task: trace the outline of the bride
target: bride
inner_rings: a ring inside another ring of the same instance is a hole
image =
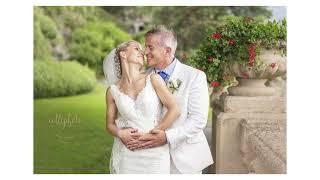
[[[115,137],[110,160],[110,173],[161,173],[170,174],[170,157],[168,144],[158,147],[146,149],[140,149],[133,151],[127,149],[126,144],[131,141],[137,141],[138,138],[158,129],[164,130],[170,126],[181,114],[174,97],[167,88],[165,83],[158,74],[152,73],[148,75],[142,72],[144,55],[141,46],[138,42],[132,40],[121,44],[108,55],[103,64],[104,72],[110,86],[107,90],[106,97],[107,108],[106,113],[107,120],[106,125],[106,129]],[[165,106],[168,110],[164,116],[161,116],[161,112],[162,106]]]

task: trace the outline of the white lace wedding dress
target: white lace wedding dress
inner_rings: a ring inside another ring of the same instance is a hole
[[[146,84],[142,91],[140,92],[135,100],[120,91],[116,85],[111,85],[111,92],[115,101],[118,111],[118,116],[116,123],[119,128],[128,127],[138,128],[139,132],[146,133],[153,128],[159,123],[161,116],[161,103],[154,89],[150,79],[150,75],[148,75],[146,79]],[[115,137],[110,160],[110,173],[122,174],[123,173],[130,174],[143,173],[147,174],[154,173],[170,174],[170,157],[168,144],[158,147],[133,151],[126,148],[119,138]]]

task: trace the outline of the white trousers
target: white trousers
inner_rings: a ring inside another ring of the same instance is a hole
[[[182,174],[176,167],[171,157],[170,158],[170,174]],[[202,174],[202,171],[198,171],[200,172],[189,172],[185,174]]]

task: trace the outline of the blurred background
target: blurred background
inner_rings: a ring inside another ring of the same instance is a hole
[[[279,21],[286,17],[286,7],[243,6],[239,7],[233,6],[214,7],[196,6],[185,7],[181,6],[173,7],[160,7],[110,6],[106,7],[84,6],[36,6],[33,10],[34,21],[33,25],[34,33],[33,51],[34,69],[34,173],[109,173],[109,160],[113,139],[105,130],[105,91],[108,86],[105,82],[102,69],[102,63],[105,56],[121,42],[133,39],[144,44],[144,34],[152,25],[163,24],[173,29],[178,37],[178,44],[176,57],[185,63],[189,63],[187,59],[193,55],[209,32],[213,31],[218,25],[223,24],[227,16],[248,16],[260,21],[272,20]],[[210,108],[208,127],[211,127],[212,112]]]

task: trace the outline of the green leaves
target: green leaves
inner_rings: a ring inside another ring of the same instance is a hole
[[[35,6],[34,11],[34,59],[37,60],[44,60],[53,59],[52,52],[52,48],[55,44],[61,40],[61,36],[59,35],[56,23],[48,16],[44,14],[43,10]]]
[[[82,64],[87,64],[91,68],[95,70],[98,75],[102,75],[102,69],[101,65],[103,60],[107,53],[108,53],[120,43],[131,39],[131,36],[127,33],[123,31],[113,23],[109,22],[93,22],[87,24],[81,28],[78,28],[72,35],[71,43],[69,53],[70,51],[70,58],[76,60]]]
[[[222,77],[229,75],[227,71],[225,71],[226,67],[234,63],[238,63],[244,65],[248,64],[250,59],[252,60],[259,55],[261,48],[274,48],[286,51],[286,20],[279,22],[271,22],[255,21],[254,19],[246,17],[227,17],[227,21],[224,25],[217,27],[216,31],[208,33],[206,40],[202,44],[196,54],[191,58],[190,63],[197,68],[205,72],[210,83],[213,81],[221,82],[221,84],[228,84]],[[255,48],[249,52],[249,46],[253,44]],[[259,62],[254,69],[261,69]],[[210,57],[214,57],[213,61],[207,59]],[[221,33],[221,38],[216,34]],[[210,27],[207,29],[215,29]]]

